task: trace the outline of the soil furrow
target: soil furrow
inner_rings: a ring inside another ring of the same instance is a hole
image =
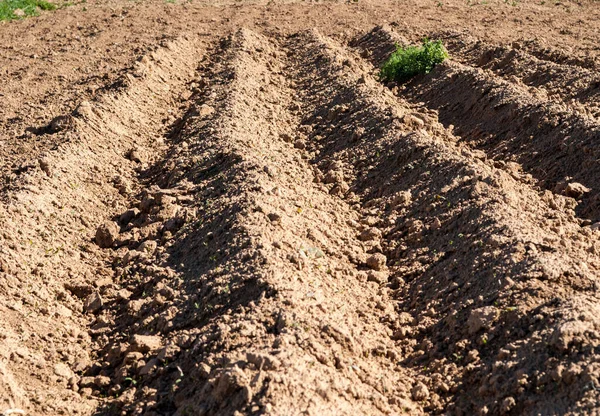
[[[600,166],[596,162],[600,156],[599,142],[600,126],[593,118],[583,116],[561,105],[533,96],[521,86],[501,79],[483,70],[449,61],[440,65],[430,74],[412,81],[402,88],[401,95],[414,103],[424,102],[427,106],[438,112],[440,121],[446,126],[454,130],[461,140],[478,149],[484,150],[489,158],[496,160],[499,166],[503,166],[518,175],[521,170],[532,175],[544,188],[579,199],[577,213],[586,220],[581,225],[597,221],[600,217],[600,195],[594,180],[600,173]],[[392,33],[371,35],[381,38],[395,39],[401,37]],[[380,31],[389,32],[389,28],[376,28],[374,32]],[[374,56],[378,56],[378,52],[370,52]]]
[[[57,146],[32,162],[14,185],[16,190],[3,194],[0,216],[3,228],[0,238],[0,290],[11,309],[3,311],[1,349],[3,364],[0,391],[3,408],[20,408],[32,414],[92,414],[98,401],[88,395],[79,376],[91,366],[102,366],[95,360],[94,345],[88,333],[88,324],[92,333],[101,333],[106,324],[98,313],[102,308],[106,294],[118,290],[113,284],[109,253],[99,248],[93,241],[103,246],[112,244],[112,229],[96,234],[97,226],[127,205],[136,187],[136,171],[145,169],[162,147],[158,141],[164,120],[169,118],[187,79],[193,74],[198,49],[194,41],[183,39],[167,42],[137,63],[134,71],[122,78],[122,89],[108,91],[90,102],[82,102],[73,114],[62,117],[56,125]],[[95,383],[105,386],[105,379],[99,378]]]
[[[363,270],[368,257],[354,227],[361,218],[345,203],[314,182],[313,170],[308,162],[302,138],[296,135],[302,103],[295,99],[294,81],[283,76],[290,67],[285,51],[266,38],[244,29],[226,40],[208,64],[203,89],[182,125],[174,131],[172,152],[154,170],[153,186],[143,192],[138,214],[131,223],[133,230],[151,228],[156,231],[120,250],[116,269],[117,283],[132,295],[126,303],[115,301],[106,312],[113,329],[101,356],[107,362],[103,369],[122,394],[112,405],[127,411],[184,414],[231,414],[235,412],[272,414],[354,414],[421,413],[410,398],[411,374],[396,365],[399,357],[386,322],[397,319],[386,292]],[[186,192],[191,198],[175,197]]]
[[[448,411],[459,414],[547,414],[551,413],[572,414],[596,409],[595,393],[590,385],[598,377],[597,368],[586,364],[597,361],[597,341],[592,331],[599,325],[597,317],[599,250],[595,232],[580,227],[574,212],[574,200],[547,192],[538,192],[487,160],[481,153],[464,147],[452,134],[437,122],[435,112],[398,99],[371,77],[372,69],[357,56],[321,36],[309,33],[307,43],[313,43],[304,62],[306,84],[312,87],[305,99],[313,103],[314,112],[303,121],[309,131],[314,161],[323,169],[322,182],[342,176],[350,188],[344,197],[356,203],[370,226],[364,235],[383,235],[383,241],[373,245],[372,251],[384,250],[390,274],[387,283],[399,301],[398,320],[391,323],[394,341],[402,348],[402,365],[420,372],[412,397],[424,402],[426,411],[434,413]]]
[[[296,7],[211,5],[196,30],[206,39],[217,39],[225,26],[237,30],[209,47],[205,41],[183,37],[157,45],[116,82],[101,88],[95,85],[96,99],[80,103],[76,110],[19,139],[11,136],[5,158],[20,165],[0,195],[0,314],[0,413],[57,414],[206,415],[599,414],[596,386],[600,385],[600,221],[600,194],[597,188],[600,129],[593,59],[545,51],[526,41],[509,47],[489,46],[455,32],[442,32],[455,58],[404,85],[380,83],[375,70],[395,48],[436,23],[396,33],[405,23],[379,27],[342,45],[370,22],[361,17],[352,32],[336,33],[339,42],[315,30],[295,32],[309,21],[324,26],[374,6],[359,3],[339,14],[335,5]],[[4,116],[34,114],[12,96]],[[27,121],[22,117],[2,130],[11,135]],[[17,149],[39,143],[26,162]],[[36,74],[24,71],[23,86],[34,85]],[[165,19],[151,24],[170,23],[171,6],[164,5]],[[257,17],[251,24],[266,34],[237,27]],[[177,4],[192,14],[198,5]],[[372,10],[381,22],[385,7]],[[287,10],[287,14],[270,22],[269,16]],[[213,20],[213,9],[227,11]],[[75,33],[66,46],[80,42]],[[587,54],[594,47],[584,38]],[[157,39],[151,30],[143,39]]]
[[[434,37],[443,39],[453,59],[468,65],[490,70],[510,82],[530,87],[531,94],[540,98],[564,104],[570,109],[585,115],[600,118],[600,77],[595,70],[540,59],[528,53],[522,49],[522,45],[515,43],[512,47],[496,46],[484,43],[472,37],[451,33]]]

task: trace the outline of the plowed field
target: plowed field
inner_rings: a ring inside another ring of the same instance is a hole
[[[37,415],[400,415],[404,414],[515,415],[597,414],[600,410],[600,80],[598,4],[594,2],[377,2],[257,3],[109,1],[76,4],[38,17],[0,24],[0,391],[0,413]],[[380,82],[377,69],[397,45],[417,44],[423,37],[443,40],[451,59],[401,85]]]

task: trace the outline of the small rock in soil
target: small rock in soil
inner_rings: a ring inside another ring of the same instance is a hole
[[[363,137],[365,133],[365,129],[361,127],[357,127],[359,128],[355,129],[352,135],[351,141],[353,142],[357,142],[359,140]]]
[[[99,293],[97,292],[93,292],[93,293],[89,295],[86,299],[84,303],[84,311],[88,313],[95,313],[101,309],[103,305],[103,301]]]
[[[509,396],[502,401],[501,408],[501,413],[504,414],[508,413],[515,407],[516,403],[515,399],[514,398]]]
[[[323,182],[327,184],[336,183],[341,183],[343,180],[343,173],[340,171],[335,170],[335,171],[332,170],[327,173],[323,179]]]
[[[68,380],[69,379],[73,377],[73,373],[70,368],[66,365],[62,363],[59,363],[54,366],[54,373],[58,376]]]
[[[331,189],[330,194],[333,195],[342,195],[346,194],[349,190],[349,186],[346,182],[342,181],[342,182],[336,185]]]
[[[53,175],[53,170],[50,163],[50,159],[47,157],[43,157],[38,160],[41,169],[48,177],[52,177]]]
[[[381,239],[382,235],[382,231],[376,228],[368,228],[361,232],[359,236],[359,240],[364,241],[368,241]]]
[[[291,143],[293,139],[293,138],[290,134],[286,133],[281,133],[279,137],[284,141],[288,143]]]
[[[90,102],[88,101],[82,101],[74,111],[72,115],[83,118],[90,118],[93,114],[92,106]]]
[[[469,334],[474,334],[481,329],[485,329],[490,328],[493,323],[498,317],[498,309],[492,306],[488,306],[473,310],[470,315],[467,322]]]
[[[247,353],[247,361],[253,364],[258,368],[264,370],[274,370],[280,367],[281,363],[279,359],[269,354],[259,353]]]
[[[280,215],[276,213],[272,213],[268,214],[269,221],[276,223],[280,223],[281,221],[281,215]]]
[[[305,141],[301,139],[299,139],[294,142],[294,147],[298,149],[305,149],[306,145]]]
[[[48,126],[48,130],[47,130],[50,134],[54,134],[64,130],[68,128],[72,125],[72,120],[70,115],[61,115],[63,116],[58,116],[52,119]]]
[[[96,230],[95,240],[99,247],[104,248],[108,248],[112,247],[119,233],[119,228],[116,223],[111,221],[107,221],[98,227],[97,232]]]
[[[128,159],[134,162],[138,163],[142,163],[145,159],[142,153],[139,148],[134,148],[130,149],[127,155]]]
[[[175,356],[179,353],[180,349],[177,345],[170,344],[165,347],[158,353],[157,358],[158,360],[163,362],[166,361],[172,361]]]
[[[590,189],[583,185],[579,183],[574,182],[568,184],[565,189],[565,195],[572,198],[577,199],[581,198],[582,196],[590,191]]]
[[[125,211],[119,218],[119,222],[120,222],[122,226],[126,226],[140,213],[139,209],[136,208]]]
[[[131,297],[132,293],[126,289],[122,289],[117,292],[117,298],[120,300],[127,300]]]
[[[153,358],[148,361],[145,365],[141,367],[138,373],[141,376],[147,375],[153,372],[154,369],[158,366],[159,362],[156,358]]]
[[[161,337],[157,336],[145,335],[137,335],[137,334],[133,336],[132,342],[132,346],[135,351],[146,352],[156,351],[162,347],[162,341]]]
[[[420,382],[417,382],[414,386],[411,391],[412,396],[415,401],[424,401],[428,399],[429,397],[429,391],[427,387],[424,383]]]
[[[99,375],[94,378],[94,385],[101,388],[110,386],[111,382],[111,379],[108,377]]]
[[[371,281],[380,284],[386,283],[388,280],[388,274],[385,272],[380,272],[372,270],[368,272],[367,277],[367,281]]]
[[[416,128],[423,128],[425,124],[423,120],[420,118],[414,115],[410,114],[404,116],[404,121],[409,127]]]
[[[153,240],[147,240],[140,244],[138,248],[138,251],[146,253],[150,255],[154,254],[158,246],[157,242]]]
[[[113,179],[113,184],[117,190],[118,190],[121,195],[126,195],[130,193],[131,191],[131,187],[129,181],[126,179],[121,175],[116,175]]]
[[[372,269],[378,271],[385,269],[387,260],[386,256],[380,253],[376,253],[368,257],[366,261],[367,266]]]
[[[410,192],[406,191],[401,191],[396,195],[392,201],[392,207],[402,207],[407,206],[411,203],[412,199],[412,196]]]
[[[199,107],[198,112],[201,117],[205,117],[210,115],[214,113],[215,111],[216,110],[212,107],[206,104],[203,104]]]

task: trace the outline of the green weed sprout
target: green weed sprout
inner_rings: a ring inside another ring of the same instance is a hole
[[[36,16],[39,14],[38,9],[45,10],[54,10],[58,6],[45,0],[0,0],[0,21],[18,19],[28,16]],[[21,10],[20,14],[15,13],[16,10]]]
[[[436,41],[431,41],[428,39],[424,39],[422,46],[413,46],[403,47],[396,45],[396,51],[392,53],[386,62],[382,65],[379,76],[382,81],[391,81],[404,82],[416,75],[429,73],[438,64],[442,62],[449,57],[448,53],[440,40]]]

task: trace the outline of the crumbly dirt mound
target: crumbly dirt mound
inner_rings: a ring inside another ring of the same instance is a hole
[[[89,414],[98,405],[95,399],[88,400],[80,375],[96,363],[92,338],[106,331],[106,323],[97,314],[105,305],[107,293],[117,292],[110,263],[112,256],[98,248],[114,244],[115,227],[103,226],[104,232],[96,233],[96,228],[106,219],[120,212],[136,189],[136,171],[146,169],[161,144],[155,140],[161,135],[162,119],[170,117],[167,110],[182,91],[184,80],[193,74],[196,50],[193,41],[181,39],[166,44],[137,63],[136,71],[122,79],[124,90],[101,95],[95,100],[82,102],[73,114],[65,116],[58,147],[30,163],[30,167],[14,184],[20,191],[4,196],[8,199],[0,208],[3,229],[0,235],[0,289],[3,298],[0,394],[3,408],[15,408],[48,414]],[[99,379],[95,383],[104,387],[107,380]]]
[[[418,412],[411,399],[411,374],[395,366],[400,357],[386,323],[398,320],[387,291],[377,284],[387,278],[385,270],[366,272],[365,263],[370,256],[358,238],[361,216],[316,182],[307,156],[305,138],[297,133],[302,103],[294,99],[294,85],[282,75],[288,64],[286,53],[269,40],[245,29],[228,38],[204,66],[210,69],[202,81],[202,88],[173,137],[175,147],[155,170],[160,188],[145,190],[130,227],[149,237],[136,240],[118,251],[117,283],[131,294],[127,302],[117,302],[107,311],[114,335],[102,351],[107,361],[101,372],[126,391],[114,405],[151,412],[173,411],[177,414],[231,414],[236,410],[251,413],[281,414],[304,411],[314,414],[337,414]],[[385,259],[377,268],[385,269]],[[181,198],[182,189],[190,196]]]
[[[597,187],[599,122],[597,61],[587,28],[577,33],[583,50],[574,52],[537,39],[523,40],[504,34],[495,44],[481,39],[491,29],[487,13],[475,7],[464,12],[484,19],[467,33],[425,17],[452,5],[427,6],[404,21],[373,27],[396,9],[363,1],[346,5],[203,5],[221,17],[200,22],[197,5],[187,4],[189,35],[161,41],[126,69],[85,94],[70,89],[63,104],[46,95],[59,109],[77,108],[39,126],[7,141],[2,169],[0,253],[0,412],[33,414],[180,415],[301,414],[322,415],[387,414],[591,414],[600,412],[597,396],[600,375],[599,336],[600,201]],[[403,85],[379,83],[376,69],[397,44],[416,42],[426,33],[443,39],[453,57],[430,73]],[[1,127],[0,136],[24,128],[27,113],[13,93],[0,116],[15,123]],[[147,25],[174,25],[171,33],[185,26],[170,12]],[[350,20],[357,26],[339,34],[329,26]],[[529,19],[538,19],[539,5],[527,5]],[[514,10],[504,5],[493,18]]]
[[[541,64],[534,58],[523,53],[517,57],[514,48],[502,55],[502,49],[486,49],[474,63],[484,69],[449,61],[440,65],[430,74],[401,87],[403,95],[415,103],[424,102],[428,107],[437,111],[441,122],[459,135],[460,139],[483,151],[499,165],[507,164],[510,169],[530,173],[541,186],[552,191],[574,197],[579,200],[578,213],[590,223],[600,220],[600,197],[596,180],[600,172],[597,160],[600,153],[600,125],[597,118],[597,109],[598,77],[592,72],[547,62]],[[389,28],[379,27],[366,37],[381,39],[373,49],[371,40],[362,45],[363,54],[370,55],[374,63],[379,63],[380,49],[388,50],[390,46],[404,39]],[[504,77],[502,68],[512,68],[520,74],[522,80],[513,75]],[[528,58],[527,71],[536,71],[530,78],[518,62],[524,62]],[[572,193],[567,190],[568,183],[576,183],[580,190]],[[500,62],[494,53],[503,58]],[[550,81],[552,77],[561,81]]]
[[[519,42],[515,42],[509,47],[482,42],[473,37],[456,33],[448,33],[435,37],[443,39],[453,59],[468,65],[490,70],[510,82],[526,86],[532,95],[564,105],[571,109],[591,117],[600,118],[600,76],[595,69],[583,68],[577,65],[563,63],[559,58],[551,59],[541,59],[527,51],[526,44]]]

